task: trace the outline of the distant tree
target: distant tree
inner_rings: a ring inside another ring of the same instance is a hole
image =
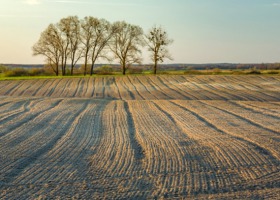
[[[113,26],[117,29],[113,35],[109,46],[114,55],[114,58],[119,60],[119,62],[121,66],[123,75],[125,75],[128,68],[131,64],[136,63],[141,63],[141,52],[140,47],[144,45],[143,42],[143,31],[141,27],[129,24],[123,21],[119,22],[115,22]]]
[[[71,68],[70,72],[72,76],[73,74],[73,70],[76,64],[81,57],[81,55],[82,51],[80,50],[81,38],[80,33],[81,31],[80,22],[77,16],[69,16],[69,17],[61,19],[58,25],[60,31],[63,39],[62,54],[63,61],[62,66],[63,75],[65,74],[67,61],[69,59],[71,63]]]
[[[45,31],[42,32],[40,37],[37,43],[32,47],[33,51],[33,55],[42,55],[46,57],[46,59],[47,63],[51,66],[54,72],[58,77],[59,73],[59,69],[60,61],[62,61],[61,45],[62,43],[59,31],[57,27],[53,24],[50,24]]]
[[[90,55],[90,51],[92,47],[94,38],[95,26],[95,24],[97,20],[96,18],[89,16],[90,17],[85,17],[81,22],[81,30],[82,28],[81,37],[81,41],[83,46],[82,48],[83,54],[84,60],[85,58],[84,65],[84,75],[88,74],[87,73],[88,61]]]
[[[155,75],[157,73],[157,69],[158,63],[163,62],[165,58],[172,60],[172,58],[168,51],[167,46],[171,44],[174,41],[170,39],[169,39],[167,34],[165,30],[161,27],[154,26],[145,36],[148,49],[151,53],[151,58],[154,64],[153,69]]]
[[[100,57],[107,59],[106,53],[104,54],[101,53],[104,52],[105,47],[107,46],[109,41],[113,35],[116,31],[116,30],[115,26],[112,26],[107,20],[103,19],[92,18],[91,20],[91,24],[93,28],[91,44],[90,43],[91,48],[89,50],[91,62],[90,76],[91,75],[93,74],[93,70],[96,60]]]

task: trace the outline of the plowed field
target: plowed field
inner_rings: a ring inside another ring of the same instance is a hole
[[[6,81],[0,81],[0,199],[173,199],[280,199],[280,76],[167,76],[136,76],[93,78],[82,78]]]

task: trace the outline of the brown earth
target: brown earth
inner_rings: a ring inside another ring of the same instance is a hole
[[[82,78],[6,81],[0,81],[0,199],[173,199],[280,199],[280,76],[195,76],[163,75],[161,76],[136,76],[93,78]]]

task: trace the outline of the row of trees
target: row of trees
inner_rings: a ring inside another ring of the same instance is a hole
[[[49,25],[41,34],[40,38],[33,47],[33,55],[41,55],[45,57],[47,63],[58,76],[61,70],[62,75],[66,75],[66,68],[70,65],[70,72],[73,76],[73,69],[78,62],[84,62],[84,75],[86,75],[88,70],[87,67],[90,67],[90,75],[92,75],[95,63],[100,58],[105,59],[108,61],[118,60],[119,63],[122,69],[122,73],[125,74],[127,69],[133,64],[141,64],[141,49],[146,46],[153,62],[153,70],[156,75],[158,62],[159,63],[163,62],[165,58],[172,59],[167,48],[173,41],[169,39],[167,33],[159,26],[155,26],[149,30],[148,34],[144,34],[143,29],[139,26],[130,24],[123,21],[119,21],[114,23],[110,23],[104,19],[100,19],[89,16],[80,20],[77,16],[69,16],[69,17],[61,19],[58,23]]]

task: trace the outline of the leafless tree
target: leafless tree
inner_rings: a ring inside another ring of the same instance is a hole
[[[84,60],[85,58],[84,65],[84,74],[85,76],[87,72],[88,60],[90,55],[90,51],[92,47],[94,38],[95,26],[95,24],[97,20],[96,18],[89,16],[90,17],[85,17],[81,22],[81,30],[82,28],[81,37],[81,41],[83,46],[82,48],[83,54]]]
[[[61,19],[58,25],[60,31],[62,36],[63,42],[62,50],[63,66],[62,68],[65,75],[66,69],[67,60],[70,59],[71,65],[71,75],[73,75],[73,70],[76,64],[81,57],[81,55],[82,51],[80,50],[81,38],[80,33],[81,29],[80,26],[80,22],[77,16],[69,16],[69,17]]]
[[[168,51],[167,46],[171,44],[174,41],[170,39],[169,39],[167,34],[165,30],[161,27],[154,26],[145,36],[148,49],[151,53],[151,58],[154,63],[153,70],[154,74],[158,73],[157,72],[157,66],[159,62],[163,62],[165,58],[172,60],[172,58]]]
[[[59,67],[62,55],[61,54],[61,39],[60,34],[58,29],[54,24],[50,24],[45,31],[42,32],[40,37],[37,43],[32,47],[33,51],[33,55],[42,55],[46,57],[47,61],[50,65],[57,76],[59,75]]]
[[[94,19],[93,24],[92,24],[94,29],[91,47],[90,51],[91,63],[91,68],[90,75],[94,74],[93,73],[93,70],[96,60],[100,57],[107,59],[108,58],[106,54],[106,52],[102,54],[102,51],[103,53],[105,48],[108,44],[108,42],[116,31],[116,30],[115,26],[112,26],[107,20],[103,19]]]
[[[136,63],[141,63],[141,52],[140,47],[143,46],[143,31],[141,27],[129,24],[123,21],[121,22],[115,22],[114,26],[115,26],[117,31],[113,34],[110,44],[110,48],[114,55],[114,58],[118,59],[120,63],[122,70],[123,75],[125,75],[126,71],[131,64]]]

